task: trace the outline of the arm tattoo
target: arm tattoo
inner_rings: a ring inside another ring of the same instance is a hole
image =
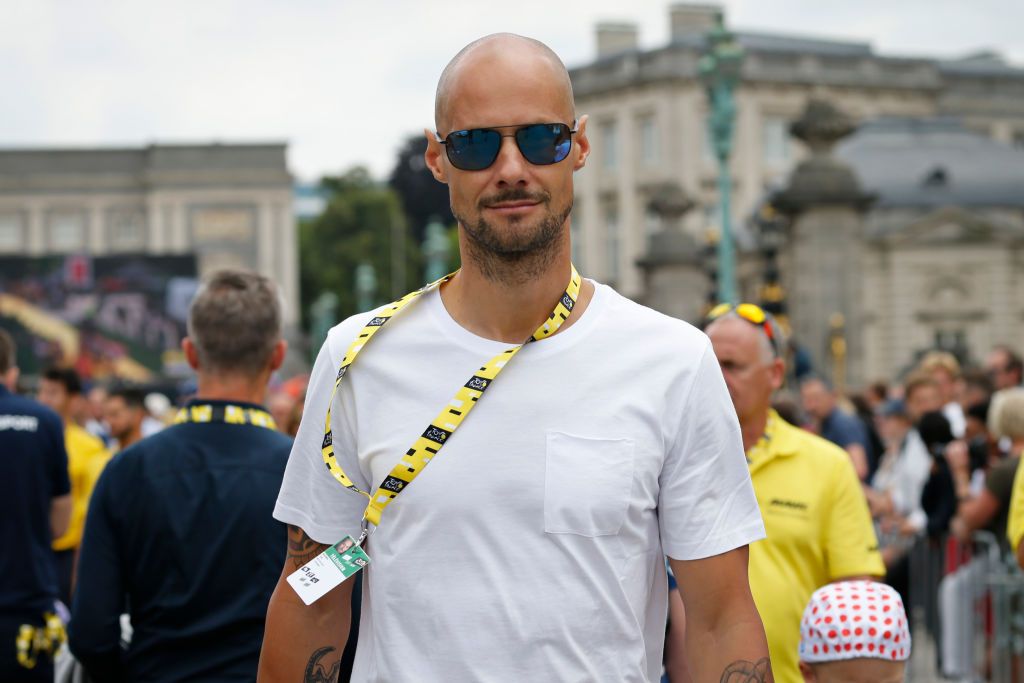
[[[739,660],[727,666],[720,679],[720,683],[772,683],[774,679],[771,672],[770,659],[766,657],[755,663],[743,660]]]
[[[340,656],[331,664],[319,661],[328,654],[337,650],[333,647],[327,646],[315,650],[308,662],[304,672],[303,683],[337,683],[341,664],[341,658]]]
[[[297,570],[325,550],[328,546],[318,543],[309,537],[304,530],[296,526],[288,525],[288,559]]]

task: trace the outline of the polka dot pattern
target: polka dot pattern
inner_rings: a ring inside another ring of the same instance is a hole
[[[809,663],[824,662],[865,657],[904,661],[910,657],[911,640],[904,608],[899,594],[887,585],[868,581],[849,581],[829,584],[814,592],[804,613],[801,623],[800,659]]]

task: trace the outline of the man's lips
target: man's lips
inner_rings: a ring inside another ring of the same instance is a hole
[[[517,200],[513,201],[503,202],[492,204],[486,207],[488,209],[500,212],[511,212],[524,211],[536,206],[540,203],[532,200]]]

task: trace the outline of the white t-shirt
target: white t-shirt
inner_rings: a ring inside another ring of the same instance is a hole
[[[436,458],[386,509],[366,548],[372,560],[364,581],[362,613],[353,682],[499,681],[657,681],[660,675],[667,601],[664,555],[691,560],[716,555],[765,536],[745,459],[737,419],[708,338],[693,327],[629,301],[604,285],[597,285],[594,299],[576,323],[551,338],[527,345],[500,375]],[[364,350],[344,378],[333,412],[334,445],[340,465],[360,488],[372,491],[478,367],[510,345],[472,335],[449,316],[436,289],[397,315]],[[358,531],[367,499],[337,484],[323,463],[320,449],[327,402],[341,357],[371,313],[352,317],[332,329],[311,375],[305,409],[274,514],[278,520],[303,528],[314,540],[328,545]]]

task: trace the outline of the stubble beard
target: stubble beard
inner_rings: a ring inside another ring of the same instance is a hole
[[[512,190],[480,201],[475,221],[468,220],[452,207],[453,215],[464,230],[467,253],[463,256],[478,266],[482,275],[491,281],[508,286],[520,285],[537,278],[546,272],[554,260],[562,243],[566,238],[564,227],[574,205],[571,198],[563,210],[555,212],[550,207],[550,194],[532,195],[523,191]],[[545,208],[545,214],[535,223],[530,225],[518,217],[510,217],[509,229],[504,235],[483,217],[483,211],[488,205],[521,199],[539,200]]]

